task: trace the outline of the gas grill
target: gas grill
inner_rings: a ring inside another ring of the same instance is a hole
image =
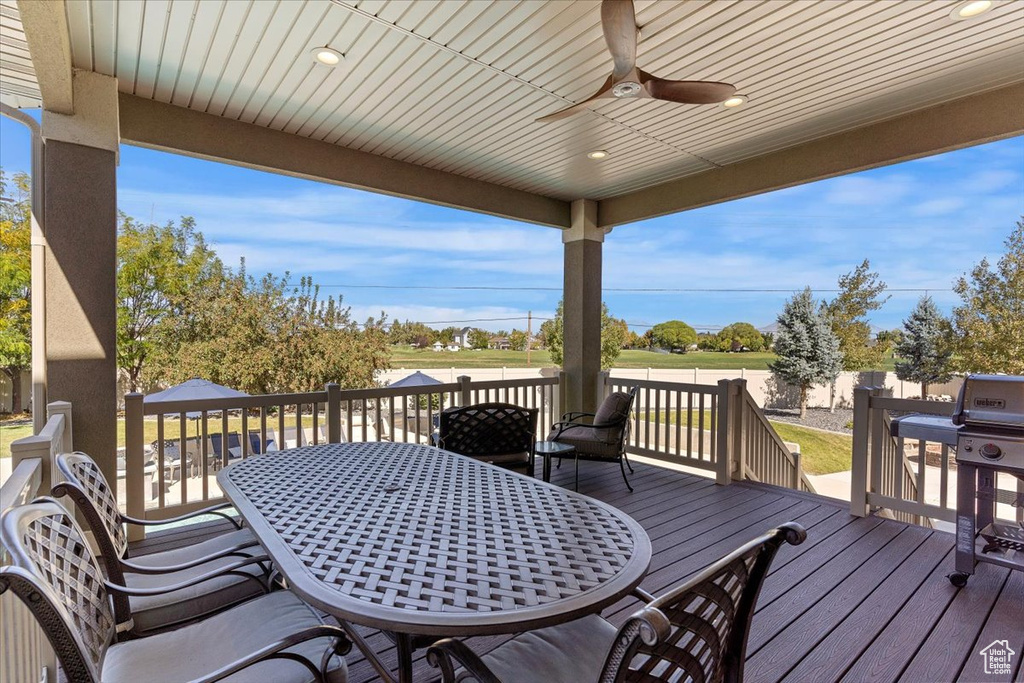
[[[969,375],[963,384],[951,419],[920,415],[904,416],[893,421],[893,435],[944,443],[956,448],[957,476],[956,571],[948,577],[955,586],[964,586],[978,562],[988,562],[1024,572],[1024,523],[995,519],[996,502],[1024,508],[1024,496],[998,488],[999,473],[1014,475],[1024,483],[1024,376]]]
[[[961,390],[951,422],[960,427],[957,439],[956,459],[958,467],[957,488],[956,572],[950,575],[950,581],[957,586],[965,585],[977,562],[988,562],[1024,572],[1024,527],[1020,523],[1000,521],[995,518],[995,504],[1004,497],[998,487],[998,473],[1012,474],[1024,482],[1024,376],[971,375],[967,377]],[[1020,506],[1023,502],[1006,492],[1012,505]]]

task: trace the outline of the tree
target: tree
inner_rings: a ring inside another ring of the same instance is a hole
[[[316,391],[328,382],[337,382],[344,388],[360,388],[375,385],[375,373],[389,366],[388,334],[383,314],[380,319],[370,319],[360,325],[351,319],[349,310],[331,297],[323,301],[311,279],[303,278],[299,287],[289,289],[284,279],[268,274],[258,281],[247,274],[243,265],[237,272],[226,271],[223,277],[201,289],[184,315],[166,317],[158,327],[159,345],[151,364],[161,379],[172,383],[198,376],[254,394]]]
[[[485,330],[474,328],[468,334],[471,348],[476,349],[487,349],[491,335]]]
[[[7,200],[0,202],[0,368],[10,381],[12,388],[12,413],[22,412],[21,375],[31,365],[31,218],[30,177],[24,173],[16,173],[9,185],[0,169],[0,196]]]
[[[602,303],[601,328],[601,369],[607,369],[611,367],[620,354],[624,338],[624,330],[629,330],[624,320],[612,317],[606,304]],[[554,317],[542,323],[541,330],[551,356],[552,362],[559,366],[563,366],[564,358],[564,302],[560,300]]]
[[[778,328],[775,338],[775,351],[779,358],[768,365],[770,369],[788,383],[800,388],[800,418],[806,417],[808,391],[813,385],[833,382],[842,368],[842,356],[839,350],[839,341],[826,319],[816,308],[810,288],[806,289],[786,302],[783,312],[778,316]]]
[[[881,330],[876,336],[876,343],[882,347],[883,357],[887,357],[893,354],[895,346],[903,340],[903,332],[899,329],[892,330]]]
[[[716,336],[716,348],[720,351],[738,351],[747,350],[755,352],[764,350],[764,339],[760,332],[750,323],[738,322],[724,327]]]
[[[627,332],[623,344],[623,349],[633,349],[640,348],[644,344],[642,337],[635,332],[627,329]]]
[[[871,345],[871,327],[865,316],[871,311],[880,309],[890,297],[881,295],[887,287],[876,272],[871,272],[869,260],[865,260],[851,272],[840,277],[838,281],[839,291],[836,298],[824,305],[824,312],[834,333],[838,337],[843,358],[843,370],[854,371],[877,367],[884,355],[884,347],[877,344]]]
[[[685,353],[690,346],[697,343],[697,333],[692,327],[679,320],[672,320],[653,326],[652,331],[652,337],[655,345],[677,353]]]
[[[966,372],[1024,374],[1024,273],[1024,219],[1018,221],[1005,243],[1007,250],[993,270],[985,258],[973,268],[969,277],[960,277],[953,287],[963,302],[952,311],[952,327],[956,334],[957,369]]]
[[[454,343],[455,336],[459,330],[453,326],[449,326],[437,332],[435,336],[435,341],[439,341],[442,345],[446,347]]]
[[[924,295],[904,323],[904,333],[894,349],[898,358],[895,364],[897,377],[901,380],[919,382],[921,386],[921,397],[926,398],[928,394],[928,384],[948,381],[952,375],[951,371],[952,349],[949,321],[944,318],[930,297]]]
[[[139,391],[144,365],[153,352],[156,341],[153,334],[155,328],[166,315],[180,315],[187,309],[190,296],[211,280],[221,277],[222,265],[212,250],[207,247],[203,237],[195,228],[195,221],[190,217],[182,217],[177,227],[171,222],[164,226],[144,225],[121,212],[117,248],[117,304],[116,351],[118,368],[126,373],[129,391]]]
[[[513,329],[511,333],[508,336],[510,349],[514,351],[526,351],[527,337],[526,332],[518,329]]]

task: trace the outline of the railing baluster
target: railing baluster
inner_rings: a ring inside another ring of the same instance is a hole
[[[202,461],[201,460],[202,480],[202,496],[203,500],[209,500],[208,463],[208,413],[204,409],[201,416],[201,426],[202,440],[200,449]]]
[[[185,474],[185,469],[187,462],[188,451],[187,440],[187,422],[186,413],[182,412],[179,415],[179,434],[180,438],[179,443],[179,460],[181,472],[180,477],[181,486],[180,497],[180,501],[182,505],[187,504],[187,484],[188,478]]]
[[[699,443],[698,446],[702,458],[702,460],[705,452],[704,444],[704,427],[705,393],[701,391],[698,395],[699,409],[699,426],[698,439]]]
[[[655,411],[656,419],[654,423],[655,425],[654,446],[656,451],[660,451],[660,434],[662,430],[662,418],[660,404],[661,390],[655,390]]]
[[[229,446],[228,431],[229,427],[228,412],[226,409],[221,412],[221,433],[220,437],[221,441],[221,467],[226,467],[229,462],[229,454],[228,450]]]
[[[249,456],[250,445],[249,441],[248,420],[248,411],[244,409],[241,412],[241,427],[240,444],[242,451],[242,457],[243,459]]]
[[[315,402],[312,405],[312,430],[313,444],[317,446],[320,442],[319,437],[319,409],[320,411],[319,403]]]
[[[950,447],[943,443],[941,452],[940,473],[940,507],[944,509],[948,508],[948,479],[950,459]]]
[[[157,414],[157,451],[159,478],[158,499],[158,507],[161,508],[165,507],[165,490],[168,485],[166,479],[165,461],[164,414]]]

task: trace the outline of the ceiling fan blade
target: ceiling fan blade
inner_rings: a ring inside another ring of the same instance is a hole
[[[561,110],[552,113],[540,118],[536,119],[537,122],[549,122],[565,118],[585,109],[592,105],[595,100],[613,97],[611,93],[611,87],[613,83],[613,76],[609,76],[599,90],[595,94],[588,98]]]
[[[604,0],[601,7],[602,27],[606,42],[614,62],[613,78],[620,79],[629,74],[635,66],[636,60],[637,38],[637,28],[634,9],[632,0]]]
[[[666,80],[653,77],[644,80],[644,86],[653,98],[680,103],[697,104],[709,104],[722,102],[732,96],[736,91],[735,86],[726,83],[706,81],[682,81]]]

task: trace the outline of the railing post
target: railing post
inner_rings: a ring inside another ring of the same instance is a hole
[[[797,491],[801,490],[802,469],[801,464],[801,454],[799,448],[791,453],[794,461],[794,465],[792,483],[792,488]]]
[[[870,424],[871,418],[870,401],[873,391],[870,387],[858,386],[854,390],[852,459],[851,480],[851,506],[850,511],[852,515],[862,517],[867,515],[870,511],[867,503],[868,481],[868,476],[870,461]]]
[[[145,517],[144,454],[144,428],[143,397],[141,393],[133,392],[125,395],[126,479],[125,483],[126,503],[126,511],[129,516],[141,519]],[[130,541],[140,540],[145,537],[145,528],[138,525],[128,525],[128,537]],[[163,480],[160,472],[154,474],[154,479],[162,484]]]
[[[52,472],[53,467],[50,440],[34,435],[16,440],[10,443],[11,459],[11,472],[15,470],[22,461],[32,458],[38,458],[41,462],[40,492],[48,496],[53,483]]]
[[[460,402],[460,406],[468,406],[472,404],[471,383],[471,377],[462,375],[457,378],[457,383],[459,384]]]
[[[746,406],[745,396],[746,392],[746,379],[732,379],[730,383],[730,415],[732,420],[731,435],[734,440],[731,448],[736,469],[736,477],[740,480],[744,480],[748,469],[746,464],[747,454],[746,442],[747,436],[744,431],[744,425]]]
[[[732,466],[733,458],[732,447],[733,441],[731,429],[732,428],[730,398],[730,381],[726,379],[718,380],[717,401],[717,426],[716,482],[721,485],[728,485],[732,479]],[[692,430],[691,420],[687,419],[687,429]]]
[[[72,419],[72,403],[65,401],[53,401],[47,405],[47,418],[48,420],[56,415],[63,415],[62,449],[66,452],[72,452],[74,449]]]
[[[340,388],[338,384],[333,382],[327,384],[325,388],[327,393],[327,437],[329,443],[341,443],[341,409]]]

